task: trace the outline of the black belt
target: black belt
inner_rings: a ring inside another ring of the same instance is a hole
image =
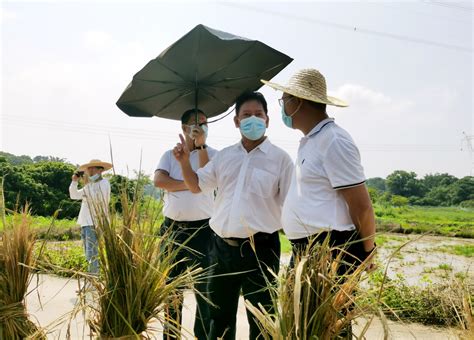
[[[218,237],[227,244],[234,247],[239,247],[243,244],[247,242],[251,242],[252,239],[254,243],[258,243],[268,241],[276,234],[278,234],[278,231],[275,232],[270,234],[268,233],[259,232],[255,234],[250,237],[244,238],[223,238],[217,235],[217,237]]]
[[[192,221],[177,221],[167,217],[166,216],[163,223],[167,226],[172,226],[185,229],[192,228],[201,227],[207,224],[208,224],[209,219],[200,220]]]

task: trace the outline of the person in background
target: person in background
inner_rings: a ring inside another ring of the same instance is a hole
[[[103,172],[112,169],[112,164],[95,159],[87,163],[80,166],[78,170],[73,174],[71,183],[69,187],[70,198],[76,200],[82,200],[77,223],[81,226],[81,238],[83,242],[86,259],[88,263],[88,271],[92,274],[99,274],[98,245],[96,227],[100,218],[108,218],[111,189],[109,181],[102,176]],[[85,185],[80,189],[78,189],[78,183],[80,178],[84,178]]]

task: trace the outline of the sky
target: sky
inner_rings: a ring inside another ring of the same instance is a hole
[[[49,155],[64,158],[77,165],[95,158],[110,161],[112,153],[116,173],[131,176],[137,168],[152,174],[162,154],[179,142],[180,122],[157,118],[131,118],[118,109],[115,103],[136,72],[196,25],[200,24],[248,38],[259,40],[292,57],[294,61],[272,80],[284,84],[293,73],[302,68],[316,68],[326,77],[329,93],[350,103],[348,108],[328,108],[328,114],[351,134],[359,148],[366,177],[385,177],[395,170],[414,171],[420,176],[430,173],[449,173],[458,177],[468,176],[474,170],[468,142],[463,137],[474,135],[473,102],[473,2],[412,1],[396,2],[328,2],[279,2],[261,1],[217,2],[189,1],[158,2],[139,1],[52,1],[48,2],[2,1],[0,12],[1,45],[0,150],[18,155]],[[266,86],[260,89],[269,103],[270,126],[266,133],[272,142],[286,150],[294,160],[302,134],[283,125],[277,100],[282,94]],[[209,126],[208,144],[219,149],[238,142],[241,135],[234,125],[231,115]]]

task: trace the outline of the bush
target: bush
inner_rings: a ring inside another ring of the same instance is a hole
[[[468,285],[460,279],[453,278],[441,284],[430,284],[425,287],[409,286],[401,276],[394,280],[386,279],[381,297],[382,309],[384,313],[387,317],[396,321],[400,320],[421,323],[426,325],[455,326],[465,329],[471,329],[472,325],[472,315],[473,311],[472,298],[474,292],[469,290]],[[371,275],[371,282],[377,287],[377,291],[383,280],[383,274],[379,271]],[[375,298],[367,302],[374,303]]]

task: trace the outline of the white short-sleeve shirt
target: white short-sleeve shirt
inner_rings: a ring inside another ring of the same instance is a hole
[[[283,228],[289,239],[298,239],[313,235],[323,230],[353,230],[355,226],[351,219],[346,201],[338,189],[361,185],[366,182],[359,151],[350,135],[335,123],[333,119],[328,118],[317,124],[309,134],[301,139],[294,172],[289,191],[284,204],[282,215]]]
[[[216,234],[224,238],[246,238],[258,232],[272,233],[282,228],[281,221],[281,209],[289,187],[293,170],[293,162],[286,152],[272,144],[268,138],[250,152],[246,151],[241,142],[221,150],[207,165],[197,171],[200,189],[204,192],[211,192],[217,188],[214,213],[210,221],[210,226]]]
[[[164,196],[164,205],[163,210],[164,216],[177,221],[195,221],[208,219],[212,216],[213,210],[214,192],[194,194],[187,190],[185,191],[171,192],[165,191]],[[156,170],[162,170],[167,172],[171,178],[182,181],[183,179],[181,168],[174,156],[172,150],[168,150],[161,158]],[[195,172],[199,167],[199,157],[198,150],[193,150],[190,154],[190,164]],[[207,146],[208,157],[211,159],[216,155],[217,150]]]

